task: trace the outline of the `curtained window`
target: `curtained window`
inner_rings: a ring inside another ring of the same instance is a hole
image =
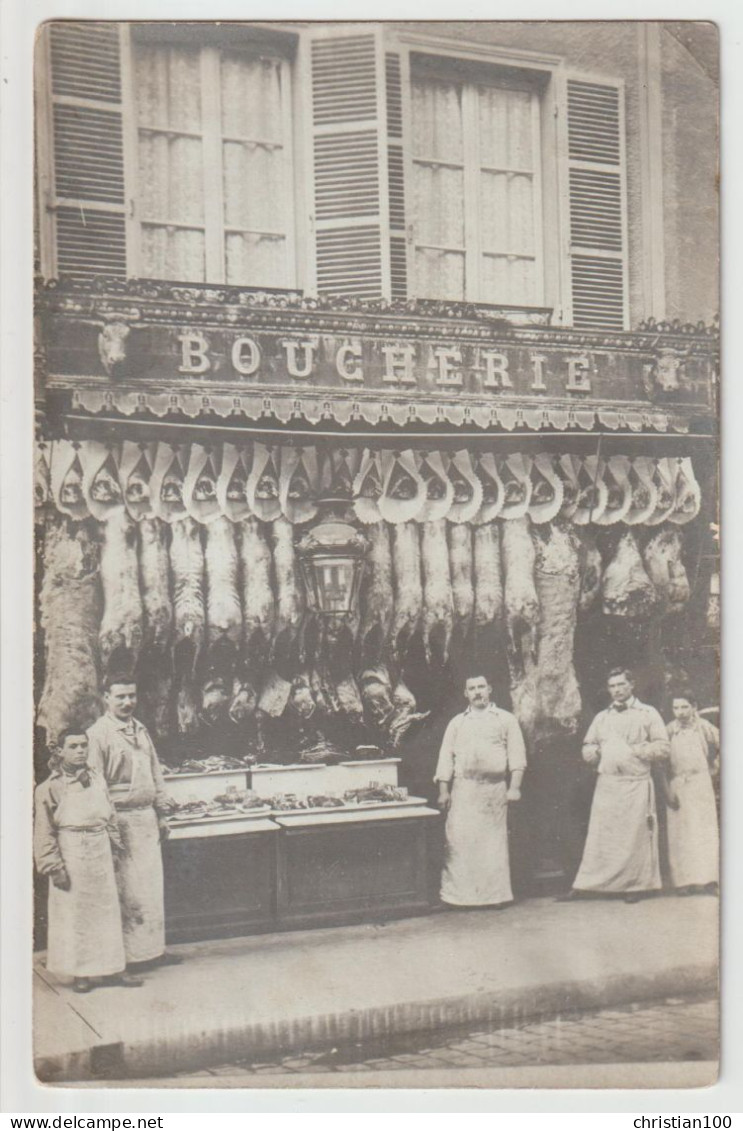
[[[280,58],[224,48],[136,43],[133,68],[138,168],[139,274],[147,277],[282,288],[295,285],[293,238],[293,202],[288,64]]]
[[[414,265],[416,294],[420,297],[512,305],[539,305],[543,301],[540,192],[539,95],[533,88],[492,81],[465,81],[442,74],[414,73],[412,87],[412,153],[414,204]]]

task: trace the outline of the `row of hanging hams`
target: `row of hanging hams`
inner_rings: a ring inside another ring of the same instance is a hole
[[[50,501],[63,513],[78,520],[91,516],[102,521],[110,511],[123,506],[135,521],[154,516],[169,524],[187,516],[205,526],[223,517],[236,524],[251,516],[268,523],[283,517],[291,524],[311,522],[317,514],[319,498],[335,497],[351,500],[357,519],[366,526],[384,522],[397,526],[413,520],[424,526],[445,519],[451,523],[486,524],[496,519],[515,520],[527,516],[537,526],[561,517],[579,526],[659,526],[665,522],[683,526],[699,512],[701,497],[690,458],[613,455],[609,457],[521,453],[404,451],[283,446],[268,447],[260,443],[200,445],[138,444],[129,441],[113,446],[91,441],[56,440],[37,451],[36,496],[40,504]]]

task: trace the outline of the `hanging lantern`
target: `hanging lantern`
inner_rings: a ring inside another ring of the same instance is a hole
[[[323,617],[332,618],[346,617],[358,607],[359,592],[368,544],[363,534],[348,523],[339,521],[326,521],[315,526],[304,535],[297,548],[304,578],[309,606]]]

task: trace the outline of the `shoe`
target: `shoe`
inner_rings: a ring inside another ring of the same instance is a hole
[[[184,960],[183,956],[170,952],[165,952],[155,960],[154,965],[157,966],[173,966],[182,964]]]
[[[124,972],[120,974],[111,976],[106,980],[106,984],[120,986],[126,988],[134,988],[144,986],[144,980],[129,973]]]
[[[81,994],[89,992],[94,989],[95,984],[92,979],[84,977],[75,978],[72,985],[72,992]]]

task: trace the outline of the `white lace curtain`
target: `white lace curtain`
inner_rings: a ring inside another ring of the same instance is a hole
[[[290,200],[290,151],[285,124],[286,75],[280,59],[250,57],[237,52],[212,52],[206,62],[201,50],[178,47],[141,45],[136,54],[135,87],[138,115],[139,199],[141,275],[152,277],[273,287],[292,286],[289,258]],[[216,183],[222,185],[222,219],[215,221],[206,186]],[[208,262],[219,262],[221,278],[209,279]],[[210,92],[204,83],[214,80],[219,94],[205,105]]]
[[[537,302],[536,190],[537,150],[534,94],[527,90],[468,84],[436,78],[415,78],[413,85],[413,168],[414,172],[416,293],[421,297],[528,305]]]

